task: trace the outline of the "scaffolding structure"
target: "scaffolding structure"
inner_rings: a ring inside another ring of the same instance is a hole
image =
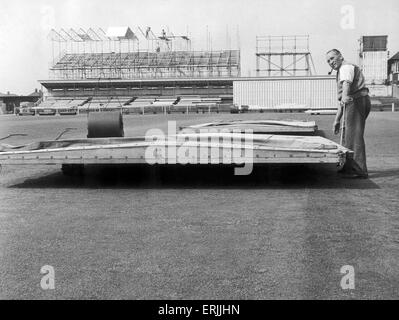
[[[256,72],[257,76],[310,76],[316,73],[313,60],[309,48],[309,35],[294,35],[292,36],[256,36]]]
[[[144,30],[138,27],[136,33],[129,27],[120,27],[118,28],[110,28],[105,32],[102,28],[83,30],[68,29],[51,30],[49,37],[52,43],[53,54],[50,68],[50,79],[65,80],[98,79],[125,79],[184,78],[225,77],[240,76],[240,55],[239,50],[203,51],[192,51],[191,40],[187,35],[175,36],[172,32],[163,30],[160,35],[156,36],[149,26]]]

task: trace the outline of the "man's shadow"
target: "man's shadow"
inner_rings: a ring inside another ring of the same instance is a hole
[[[369,178],[373,179],[376,178],[396,177],[399,177],[399,169],[395,168],[394,169],[380,170],[369,170]]]

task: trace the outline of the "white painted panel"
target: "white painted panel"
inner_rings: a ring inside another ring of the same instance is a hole
[[[388,56],[387,51],[375,51],[371,52],[362,52],[361,68],[366,80],[366,84],[383,84],[388,76],[387,72],[388,62]]]
[[[392,96],[392,86],[378,85],[367,85],[367,86],[369,90],[369,94],[372,98],[373,96],[380,97],[385,97]]]
[[[337,108],[337,91],[335,77],[322,77],[316,76],[314,77],[302,77],[270,78],[238,80],[233,82],[233,92],[234,104],[239,105],[250,105],[273,109],[279,106],[290,105],[303,105],[310,109]]]

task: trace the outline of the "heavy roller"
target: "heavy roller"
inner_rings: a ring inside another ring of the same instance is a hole
[[[105,112],[91,112],[88,114],[87,131],[87,138],[119,138],[124,137],[123,117],[121,111],[107,111]],[[80,176],[84,174],[84,164],[62,164],[61,169],[64,175],[73,176]]]
[[[88,131],[87,138],[94,138],[117,137],[124,137],[123,117],[121,111],[109,111],[105,112],[92,112],[88,114]]]

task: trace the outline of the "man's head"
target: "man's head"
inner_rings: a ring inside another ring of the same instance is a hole
[[[336,49],[331,49],[333,50],[329,50],[326,54],[327,63],[329,64],[332,69],[337,70],[340,68],[344,59],[340,51]]]

